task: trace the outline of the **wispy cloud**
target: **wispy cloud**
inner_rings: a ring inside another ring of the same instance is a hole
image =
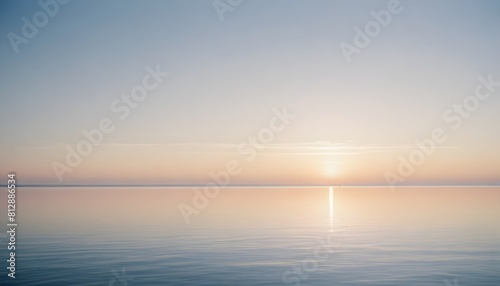
[[[344,156],[367,155],[365,154],[382,153],[409,150],[416,148],[414,144],[389,145],[373,144],[364,144],[354,141],[340,142],[316,141],[314,142],[293,143],[285,144],[266,144],[262,152],[264,153],[305,156],[323,156],[327,155]],[[238,153],[238,148],[241,144],[223,143],[105,143],[98,146],[102,148],[140,148],[144,147],[153,148],[160,148],[175,153],[208,154],[233,154]],[[64,144],[66,143],[51,144],[46,141],[41,141],[30,145],[21,146],[21,148],[48,149],[54,149],[65,148],[65,146],[76,146],[76,144]],[[436,148],[449,149],[455,149],[459,146],[442,146]]]

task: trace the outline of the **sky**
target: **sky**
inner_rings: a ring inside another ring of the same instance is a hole
[[[270,185],[496,185],[500,184],[500,35],[500,2],[494,0],[468,1],[319,1],[315,0],[193,1],[40,1],[10,1],[0,2],[0,135],[0,183],[6,184],[8,173],[14,171],[20,184],[202,184],[220,181],[229,184]],[[425,153],[415,142],[434,142]],[[94,134],[95,145],[84,135],[85,131]],[[380,24],[374,15],[387,21]],[[346,45],[354,52],[346,55]],[[466,103],[470,109],[458,109]]]

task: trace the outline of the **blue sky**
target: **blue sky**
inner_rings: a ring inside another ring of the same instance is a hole
[[[444,111],[474,92],[478,76],[491,74],[500,81],[500,1],[401,1],[402,12],[392,16],[392,21],[348,64],[339,47],[342,42],[353,43],[355,26],[362,28],[372,17],[369,11],[387,9],[387,1],[244,1],[220,20],[211,1],[73,1],[59,7],[59,12],[26,44],[21,44],[16,55],[6,34],[11,32],[21,35],[22,17],[30,19],[41,9],[37,1],[2,1],[0,13],[0,34],[4,35],[0,45],[0,155],[2,172],[14,169],[23,174],[28,182],[53,182],[55,178],[50,163],[64,160],[64,146],[82,140],[81,130],[93,128],[104,117],[110,116],[110,103],[141,82],[146,67],[159,65],[171,75],[124,122],[117,122],[117,129],[103,140],[107,144],[201,144],[205,150],[214,144],[237,144],[264,126],[275,108],[288,107],[298,118],[271,144],[295,144],[299,146],[319,141],[351,147],[368,148],[374,144],[389,150],[381,160],[387,164],[364,171],[367,178],[352,183],[381,183],[384,170],[397,164],[396,146],[411,144],[417,139],[427,136],[433,128],[446,125],[441,118]],[[453,132],[444,146],[461,153],[438,153],[434,159],[444,178],[418,175],[413,183],[453,182],[453,176],[443,170],[458,156],[463,167],[455,173],[458,182],[483,183],[500,183],[500,173],[484,175],[483,168],[471,173],[466,170],[473,163],[488,169],[500,167],[499,91],[478,109],[459,130]],[[219,168],[227,157],[180,157],[167,148],[151,152],[130,147],[124,151],[98,149],[86,159],[86,171],[74,170],[68,182],[102,182],[107,175],[114,182],[126,182],[115,173],[95,174],[90,171],[108,154],[141,158],[120,161],[123,168],[136,163],[164,168],[172,175],[164,179],[160,176],[144,180],[158,182],[199,182],[205,180],[207,171]],[[296,160],[296,165],[319,170],[324,162],[339,161],[348,174],[364,161],[315,156],[308,159],[266,157],[254,165],[261,169],[241,178],[241,182],[281,182],[288,177],[286,173],[275,173],[265,167]],[[311,183],[327,179],[308,174],[297,183]],[[339,175],[338,180],[349,183],[357,176]],[[155,161],[158,157],[177,163],[167,166]],[[139,181],[147,175],[130,171]],[[290,170],[292,175],[301,171],[298,167]]]

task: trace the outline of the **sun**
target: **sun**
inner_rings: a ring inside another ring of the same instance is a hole
[[[340,165],[338,162],[334,161],[329,161],[324,163],[323,172],[326,177],[333,178],[338,176],[339,174],[340,176]]]

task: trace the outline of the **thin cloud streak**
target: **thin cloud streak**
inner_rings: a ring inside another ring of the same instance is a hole
[[[265,148],[260,152],[270,154],[296,155],[303,156],[346,156],[363,155],[377,153],[393,152],[397,150],[414,149],[416,145],[412,144],[392,145],[385,145],[367,144],[367,145],[347,143],[333,143],[321,141],[321,142],[290,143],[286,144],[264,144]],[[150,147],[163,147],[173,153],[190,154],[237,154],[238,147],[242,144],[218,143],[106,143],[98,145],[98,147],[111,148]],[[56,144],[54,145],[32,145],[18,146],[21,148],[46,149],[63,149],[67,146],[76,147],[77,144]],[[456,149],[461,148],[458,146],[438,146],[437,149]]]

